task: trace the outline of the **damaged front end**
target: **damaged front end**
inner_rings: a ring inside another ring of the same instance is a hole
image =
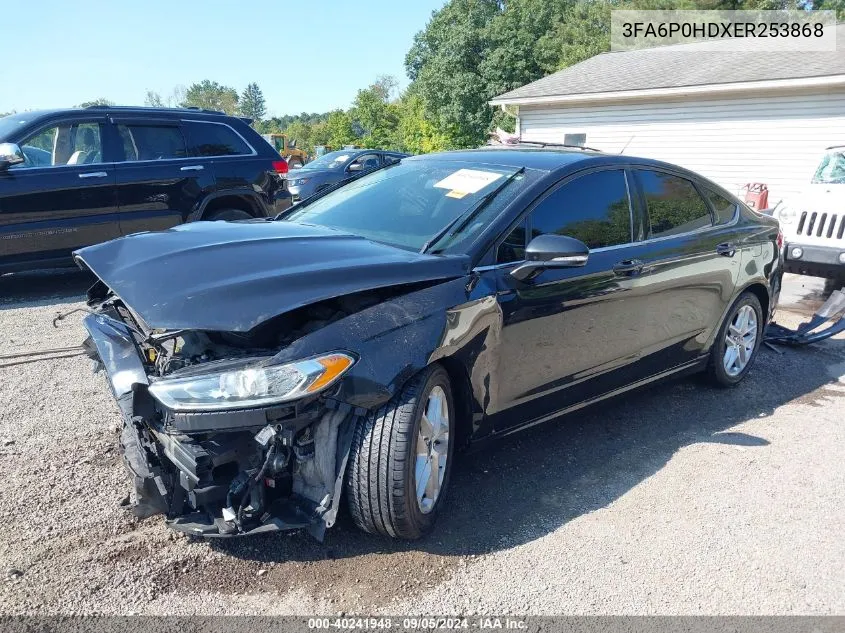
[[[125,464],[135,484],[134,512],[141,518],[164,513],[171,528],[198,536],[217,537],[304,528],[318,538],[334,523],[356,416],[364,413],[331,398],[332,386],[357,362],[355,355],[343,349],[294,362],[276,363],[273,356],[282,342],[257,335],[192,331],[153,331],[101,283],[94,287],[89,305],[97,309],[83,321],[91,339],[86,344],[90,356],[104,367],[124,420],[120,440]]]

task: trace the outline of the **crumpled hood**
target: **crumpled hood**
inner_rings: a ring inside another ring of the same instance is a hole
[[[74,254],[77,261],[92,271],[152,328],[245,332],[270,318],[302,306],[347,294],[394,285],[459,277],[467,273],[469,258],[465,256],[424,255],[389,246],[329,228],[283,221],[249,221],[245,222],[195,222],[164,231],[140,233],[78,250]]]

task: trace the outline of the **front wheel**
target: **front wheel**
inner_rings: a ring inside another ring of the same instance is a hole
[[[433,365],[416,375],[384,406],[358,421],[353,440],[346,480],[347,503],[355,525],[367,532],[382,534],[397,538],[416,539],[432,531],[449,479],[453,455],[455,411],[448,375],[442,367]]]
[[[744,379],[756,358],[762,339],[764,320],[762,308],[758,298],[752,292],[743,292],[728,312],[714,342],[708,367],[708,374],[712,382],[720,386],[734,386]]]
[[[244,211],[236,209],[221,209],[210,214],[206,219],[213,221],[234,221],[248,219],[252,219],[251,215]]]

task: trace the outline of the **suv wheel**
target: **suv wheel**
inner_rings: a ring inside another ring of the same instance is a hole
[[[253,216],[244,211],[236,209],[222,209],[213,212],[205,219],[212,221],[230,221],[247,219],[251,219]]]
[[[455,412],[448,375],[442,367],[433,365],[416,375],[388,403],[358,422],[354,435],[346,481],[347,502],[354,522],[363,531],[414,540],[424,535],[433,528],[449,479],[452,462]]]
[[[740,383],[747,374],[756,358],[762,339],[764,318],[759,300],[752,292],[743,292],[728,312],[725,320],[720,328],[713,345],[708,366],[708,374],[711,380],[720,386],[732,386]]]

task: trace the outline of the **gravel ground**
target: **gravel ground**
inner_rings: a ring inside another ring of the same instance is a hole
[[[782,356],[764,349],[749,379],[735,390],[718,391],[693,378],[675,381],[526,432],[483,453],[462,457],[454,473],[446,508],[434,536],[408,545],[357,533],[347,518],[329,532],[323,545],[301,533],[222,542],[194,542],[168,531],[159,517],[138,522],[123,507],[130,489],[116,448],[118,415],[101,374],[94,377],[85,358],[58,358],[0,368],[0,614],[241,614],[385,613],[640,614],[845,614],[845,364],[843,337],[808,349],[787,350]],[[88,279],[76,274],[0,278],[0,354],[77,345],[84,338],[78,313],[55,329],[49,324],[56,311],[77,308]],[[787,283],[791,293],[801,297],[806,280],[791,277]],[[777,320],[794,327],[803,316],[783,311]]]

